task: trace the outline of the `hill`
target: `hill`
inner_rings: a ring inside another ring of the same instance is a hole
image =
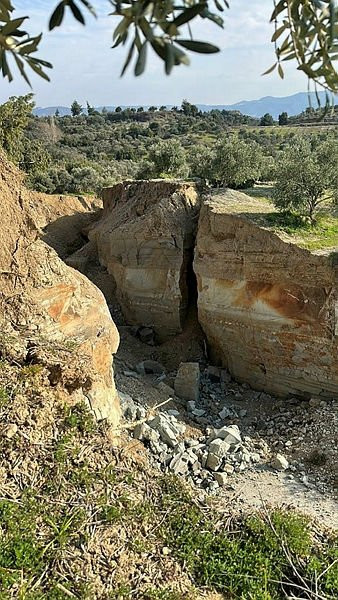
[[[197,104],[198,108],[204,112],[208,112],[212,110],[234,110],[239,111],[243,114],[254,117],[260,117],[266,113],[270,113],[276,120],[280,113],[284,111],[293,116],[303,112],[309,105],[309,94],[304,92],[299,93],[284,97],[278,97],[268,96],[255,100],[244,100],[234,104],[208,105],[210,104]],[[54,114],[58,108],[60,116],[70,115],[70,108],[63,106],[53,106],[51,107],[37,107],[34,111],[35,116],[49,116]],[[110,106],[98,106],[97,109],[100,113],[105,107],[108,111],[115,110],[116,105]],[[316,96],[313,92],[310,96],[314,107],[317,103]],[[322,103],[325,103],[325,93],[320,91],[319,96]],[[166,108],[172,108],[173,105],[169,104]],[[122,108],[128,108],[128,106],[122,106]]]
[[[214,109],[223,110],[237,110],[244,114],[254,117],[259,117],[266,113],[270,113],[276,120],[279,114],[284,111],[293,116],[303,112],[309,105],[309,93],[301,92],[299,93],[284,97],[278,97],[268,96],[255,100],[246,100],[230,105],[198,105],[201,111],[209,111]],[[316,95],[312,92],[310,96],[313,106],[317,105]],[[320,91],[319,96],[321,102],[325,104],[325,93]]]

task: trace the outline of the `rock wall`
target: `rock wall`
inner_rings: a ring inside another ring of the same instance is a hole
[[[293,394],[338,397],[338,299],[338,271],[333,252],[309,252],[266,229],[262,212],[270,210],[269,206],[232,189],[199,201],[195,185],[173,181],[154,180],[137,182],[124,182],[104,191],[104,208],[100,218],[89,231],[90,243],[72,258],[83,269],[97,249],[100,262],[112,276],[112,283],[128,323],[153,327],[161,340],[181,332],[189,303],[197,300],[199,323],[203,329],[213,361],[228,368],[235,378],[256,388],[282,395]],[[196,255],[192,268],[192,252]]]
[[[335,264],[334,254],[316,254],[284,241],[273,233],[259,226],[239,210],[234,214],[228,210],[235,194],[230,191],[221,198],[210,199],[204,203],[200,214],[195,256],[194,267],[198,282],[198,309],[199,321],[205,333],[210,351],[214,359],[228,368],[236,379],[249,383],[252,387],[282,395],[290,393],[332,397],[338,397],[338,268]],[[237,193],[238,209],[244,195]]]
[[[1,355],[23,362],[42,362],[49,370],[51,383],[71,400],[85,399],[99,418],[106,418],[116,426],[120,413],[119,402],[114,384],[112,366],[112,354],[116,352],[119,340],[118,332],[111,318],[103,295],[87,278],[66,266],[53,249],[40,239],[39,227],[43,222],[43,211],[37,212],[36,208],[38,200],[51,202],[50,197],[37,196],[24,188],[22,177],[19,171],[5,160],[4,156],[0,153],[0,194],[2,211],[0,257],[0,349]]]
[[[197,224],[199,205],[198,195],[194,185],[172,181],[154,180],[153,181],[125,182],[105,190],[103,196],[104,208],[102,217],[89,232],[89,239],[96,244],[100,261],[112,276],[116,289],[116,293],[127,321],[132,324],[140,324],[153,327],[160,338],[164,339],[181,331],[189,300],[188,288],[189,268],[191,268],[194,240]]]

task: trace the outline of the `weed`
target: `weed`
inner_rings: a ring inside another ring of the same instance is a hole
[[[19,379],[20,381],[24,381],[28,379],[33,379],[39,375],[40,375],[43,369],[43,365],[37,364],[31,364],[22,367],[19,372]]]
[[[130,598],[131,596],[132,589],[129,585],[124,583],[120,583],[114,591],[110,593],[109,599],[114,600],[120,600],[124,598]]]
[[[83,510],[75,509],[68,512],[63,510],[59,514],[55,513],[50,517],[46,515],[44,520],[51,528],[53,537],[49,543],[49,545],[55,551],[58,549],[64,549],[74,537],[78,536],[79,532],[85,521],[85,514]]]
[[[86,465],[80,466],[73,467],[71,471],[68,476],[68,480],[73,486],[85,491],[89,492],[91,487],[94,482],[96,478],[96,473]]]
[[[19,570],[30,572],[34,570],[39,572],[42,566],[42,547],[39,542],[37,535],[37,524],[38,508],[35,502],[28,500],[23,504],[20,504],[5,500],[0,501],[0,521],[1,525],[0,548],[0,579],[3,589],[10,584],[10,579],[9,572]]]
[[[236,533],[215,526],[216,519],[214,514],[205,515],[197,505],[188,500],[185,490],[180,489],[178,484],[172,481],[165,484],[165,493],[163,502],[168,511],[168,517],[162,528],[162,536],[180,562],[187,568],[196,584],[209,587],[236,598],[262,600],[276,600],[284,597],[279,581],[288,581],[292,592],[302,583],[293,565],[297,565],[310,588],[313,580],[314,556],[318,562],[317,570],[319,574],[319,564],[322,572],[333,562],[336,550],[323,551],[315,546],[310,533],[309,520],[305,517],[289,511],[278,510],[263,515],[259,514],[236,523]],[[323,594],[329,593],[332,598],[338,593],[338,576],[334,564],[321,579],[321,590]]]
[[[76,458],[78,455],[80,450],[78,446],[76,445],[74,436],[72,432],[65,434],[57,441],[56,446],[54,453],[54,458],[57,464],[61,465],[66,463],[69,458]]]
[[[4,408],[8,403],[10,398],[9,395],[8,391],[3,387],[1,385],[0,390],[0,409]]]
[[[180,592],[166,587],[159,589],[151,588],[145,592],[144,596],[144,600],[192,600],[193,596],[186,592]]]
[[[81,433],[90,433],[94,431],[96,427],[93,416],[85,404],[82,402],[70,407],[65,407],[65,414],[64,423],[66,428],[77,429]]]
[[[113,523],[120,520],[123,516],[123,512],[120,507],[111,504],[107,504],[102,507],[100,514],[99,512],[99,518],[107,523]]]

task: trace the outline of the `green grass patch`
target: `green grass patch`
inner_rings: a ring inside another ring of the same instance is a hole
[[[76,405],[69,407],[65,407],[65,413],[64,424],[67,429],[77,429],[81,433],[92,433],[97,427],[92,414],[84,403],[77,403]]]
[[[316,222],[313,224],[305,217],[291,213],[280,213],[274,212],[266,215],[266,220],[274,229],[286,232],[288,234],[295,237],[299,246],[309,250],[314,250],[338,247],[338,217],[331,215],[318,215]]]
[[[5,408],[8,403],[10,398],[8,392],[4,387],[0,386],[0,409]]]
[[[313,224],[308,217],[291,212],[279,212],[273,207],[272,198],[273,186],[259,185],[243,190],[244,193],[262,202],[262,211],[264,207],[264,212],[258,212],[251,215],[254,220],[274,231],[281,234],[285,233],[292,237],[297,245],[305,249],[312,250],[318,250],[328,248],[334,248],[338,247],[338,217],[337,212],[333,207],[327,206],[323,207],[316,217],[316,221]],[[271,212],[266,212],[266,204],[271,204]]]
[[[186,492],[177,493],[177,483],[171,490],[167,480],[164,484],[164,493],[163,502],[168,511],[168,517],[162,528],[163,538],[178,560],[188,569],[195,584],[216,590],[232,598],[260,600],[282,600],[285,596],[283,588],[301,597],[304,592],[301,588],[307,587],[313,594],[317,586],[323,596],[334,599],[338,597],[338,562],[334,564],[338,550],[337,539],[326,539],[324,544],[317,543],[313,538],[309,521],[306,517],[290,511],[277,510],[241,519],[228,528],[224,523],[218,521],[216,514],[203,512],[199,506],[187,498]]]

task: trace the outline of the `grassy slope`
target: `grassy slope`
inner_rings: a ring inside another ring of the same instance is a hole
[[[253,188],[242,190],[248,195],[259,200],[264,208],[264,218],[261,222],[261,224],[281,234],[287,234],[291,241],[304,248],[311,250],[319,250],[329,248],[338,248],[338,210],[331,207],[324,208],[319,212],[316,224],[303,223],[298,219],[293,216],[288,216],[278,213],[271,202],[272,186],[266,185],[260,185]]]
[[[65,408],[48,385],[47,374],[40,366],[17,367],[2,361],[0,368],[0,576],[0,599],[42,600],[93,599],[182,600],[228,598],[247,600],[280,600],[292,592],[297,598],[334,599],[338,594],[338,538],[313,526],[305,516],[283,510],[239,517],[231,516],[231,507],[216,508],[209,500],[197,500],[178,480],[149,470],[144,453],[137,443],[127,438],[119,449],[110,444],[107,429],[94,423],[85,408],[79,405]]]

